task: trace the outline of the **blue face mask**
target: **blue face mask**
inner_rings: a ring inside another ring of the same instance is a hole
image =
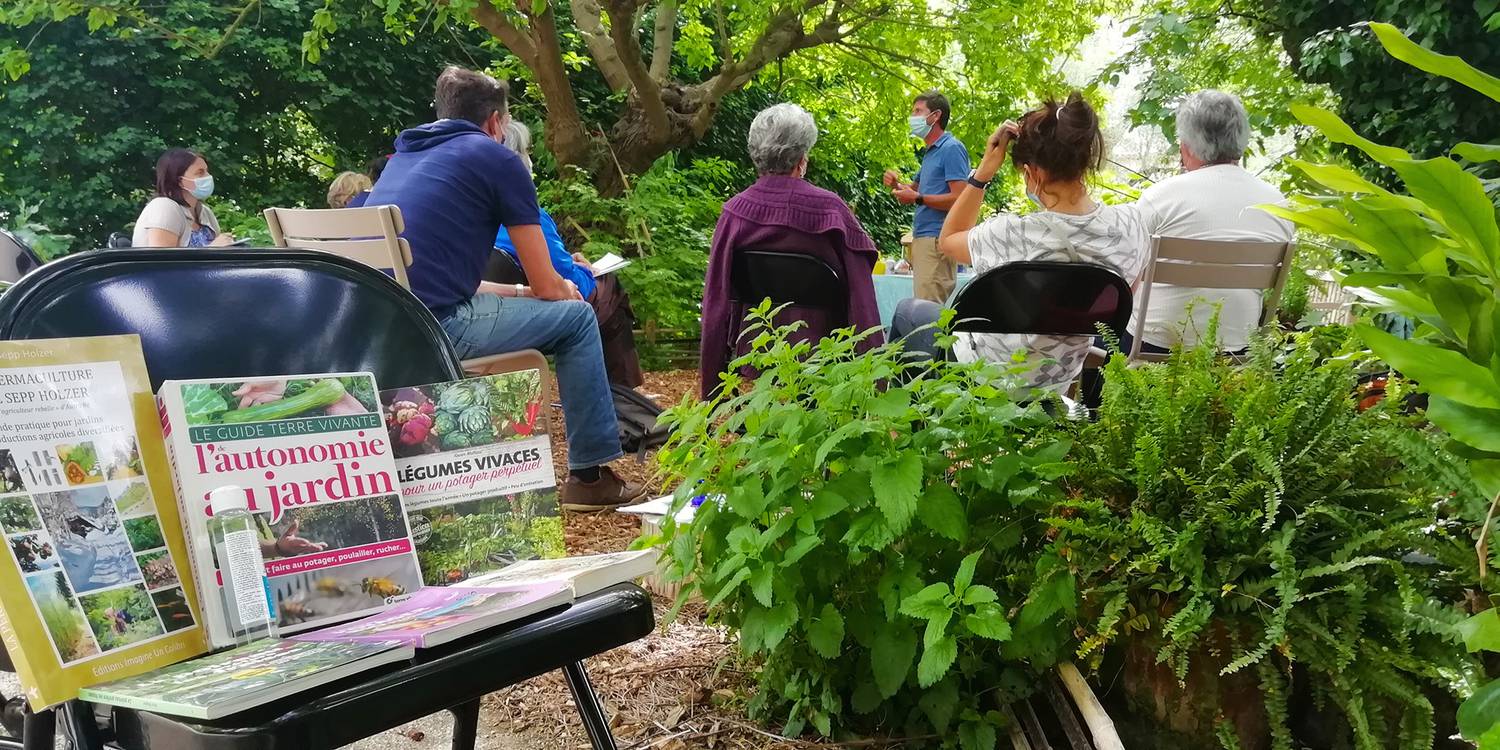
[[[213,194],[215,185],[213,175],[208,175],[193,179],[193,187],[190,191],[191,195],[199,200],[205,199]]]
[[[1039,197],[1034,193],[1028,190],[1024,193],[1028,199],[1039,208],[1045,209]]]
[[[918,138],[926,138],[932,128],[932,124],[927,121],[926,116],[916,115],[909,116],[909,128],[912,135]]]

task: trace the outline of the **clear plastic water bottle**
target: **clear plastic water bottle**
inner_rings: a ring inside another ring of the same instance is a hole
[[[221,576],[220,600],[228,629],[237,647],[263,638],[274,637],[274,616],[270,606],[264,563],[255,521],[248,509],[246,494],[241,487],[225,485],[210,492],[212,516],[207,525]]]

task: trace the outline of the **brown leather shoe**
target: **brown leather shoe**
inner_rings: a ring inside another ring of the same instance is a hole
[[[620,479],[608,466],[599,466],[599,479],[592,482],[585,482],[573,475],[567,476],[560,489],[559,496],[562,509],[577,512],[594,512],[611,509],[640,502],[646,496],[645,487]]]

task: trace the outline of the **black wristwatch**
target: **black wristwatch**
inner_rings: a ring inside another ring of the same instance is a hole
[[[982,190],[986,190],[991,181],[986,180],[986,181],[979,180],[976,176],[978,170],[971,170],[965,181],[970,185]]]
[[[916,205],[921,206],[925,206],[925,195],[918,193],[914,201]]]

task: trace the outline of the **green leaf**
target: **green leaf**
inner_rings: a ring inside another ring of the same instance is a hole
[[[867,411],[873,416],[891,419],[895,419],[905,415],[911,404],[911,392],[904,388],[890,388],[884,393],[870,400],[867,405]]]
[[[876,685],[882,698],[888,698],[894,695],[905,682],[910,671],[917,647],[916,635],[911,629],[888,623],[877,635],[871,654],[871,665],[874,673]]]
[[[918,666],[918,682],[920,687],[927,688],[941,680],[948,672],[957,657],[957,640],[950,636],[941,639],[925,648],[920,662]]]
[[[1491,608],[1470,617],[1457,625],[1457,629],[1470,652],[1485,651],[1500,652],[1500,610]]]
[[[822,541],[821,537],[814,533],[799,538],[786,552],[780,564],[786,566],[794,564],[815,548],[820,545]]]
[[[1386,23],[1371,23],[1370,27],[1385,48],[1393,57],[1426,72],[1445,77],[1464,85],[1496,101],[1500,101],[1500,79],[1470,65],[1459,57],[1436,53],[1411,41],[1394,26]]]
[[[771,607],[773,603],[772,596],[772,588],[773,578],[776,568],[771,565],[763,565],[752,572],[749,579],[752,594],[759,603],[766,607]]]
[[[867,679],[862,679],[857,682],[851,698],[851,706],[858,714],[869,714],[879,707],[883,697],[875,681]]]
[[[969,721],[960,725],[959,736],[961,750],[995,750],[997,740],[996,729],[988,723],[979,721]]]
[[[967,605],[974,605],[986,603],[992,603],[998,601],[998,594],[991,588],[984,585],[975,585],[970,587],[964,592],[963,599],[963,603]]]
[[[750,571],[742,567],[735,572],[732,576],[714,595],[706,604],[706,609],[713,609],[716,607],[728,597],[736,592],[741,584],[749,577]]]
[[[1481,687],[1470,697],[1461,704],[1457,712],[1457,723],[1462,736],[1468,739],[1477,740],[1500,725],[1500,679],[1488,683]]]
[[[975,571],[981,552],[975,552],[963,558],[959,566],[954,581],[953,590],[955,594],[962,595],[972,583]]]
[[[1441,396],[1434,395],[1430,398],[1427,413],[1429,419],[1456,440],[1467,445],[1481,450],[1500,453],[1500,410],[1472,407]]]
[[[952,610],[948,610],[927,621],[923,636],[924,647],[929,647],[946,635],[947,627],[952,620],[953,614]]]
[[[815,491],[809,505],[808,511],[816,521],[822,521],[832,517],[849,507],[849,501],[837,492],[826,486]]]
[[[1354,171],[1343,166],[1327,164],[1317,164],[1298,159],[1288,159],[1287,163],[1301,171],[1314,181],[1332,190],[1349,193],[1388,194],[1387,190],[1376,185]]]
[[[916,453],[906,452],[897,461],[878,465],[872,470],[872,486],[877,505],[884,516],[893,533],[900,535],[908,528],[918,506],[918,497],[922,489],[922,460]]]
[[[918,707],[927,717],[938,734],[945,734],[948,730],[959,702],[959,688],[957,679],[945,679],[937,685],[924,692],[918,702]]]
[[[1370,325],[1360,324],[1355,326],[1356,332],[1375,353],[1394,368],[1407,376],[1417,380],[1422,389],[1436,396],[1441,396],[1467,405],[1492,409],[1500,407],[1500,389],[1488,368],[1476,364],[1460,353],[1434,345],[1396,337]]]
[[[758,555],[760,534],[754,527],[747,525],[735,526],[728,534],[726,540],[729,549],[749,557]]]
[[[1419,270],[1430,273],[1444,273],[1447,265],[1438,250],[1438,241],[1428,223],[1414,210],[1393,203],[1371,200],[1349,200],[1341,204],[1354,221],[1353,230],[1362,240],[1359,244],[1382,260],[1388,270],[1400,271]]]
[[[873,427],[863,420],[857,420],[845,424],[841,426],[821,444],[815,455],[814,462],[815,466],[821,467],[825,465],[828,455],[842,442],[855,436],[864,434],[873,431]]]
[[[1475,256],[1486,260],[1490,268],[1494,267],[1500,244],[1500,228],[1496,221],[1495,205],[1490,201],[1478,176],[1466,171],[1451,159],[1441,157],[1425,160],[1395,160],[1390,164],[1402,179],[1411,195],[1427,204],[1431,214],[1445,226],[1452,238],[1468,246]]]
[[[1452,154],[1472,162],[1500,162],[1500,144],[1481,144],[1465,142],[1459,144],[1452,149]]]
[[[920,591],[904,599],[900,607],[900,612],[914,618],[928,620],[950,612],[951,608],[944,600],[951,593],[947,583],[935,583],[925,587]]]
[[[784,601],[778,606],[768,609],[765,625],[764,646],[767,651],[773,650],[781,643],[797,620],[798,610],[794,602]]]
[[[1011,629],[1003,610],[993,603],[985,603],[976,608],[974,613],[964,618],[964,625],[972,634],[988,639],[1001,641],[1008,640],[1011,636]]]
[[[815,653],[828,659],[836,658],[841,652],[841,648],[845,633],[845,623],[843,617],[831,603],[826,603],[818,616],[807,628],[809,643]]]
[[[1356,134],[1350,126],[1332,112],[1302,104],[1292,104],[1289,109],[1299,121],[1316,129],[1332,141],[1356,147],[1380,163],[1388,165],[1397,160],[1410,160],[1411,155],[1403,149],[1377,144]]]
[[[937,534],[961,543],[967,540],[969,528],[967,514],[962,502],[947,481],[937,481],[925,489],[918,517],[922,523]]]

